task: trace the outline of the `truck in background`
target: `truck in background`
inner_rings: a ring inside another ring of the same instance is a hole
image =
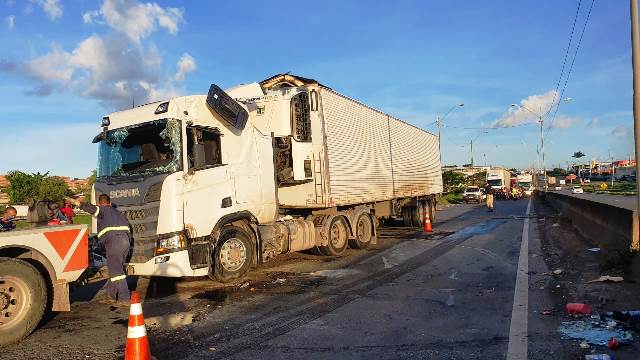
[[[172,277],[205,276],[224,282],[241,277],[252,267],[282,253],[313,249],[323,255],[341,255],[347,247],[364,248],[376,242],[376,226],[380,220],[401,216],[407,226],[421,226],[426,211],[433,219],[437,197],[443,190],[438,141],[436,136],[338,93],[314,80],[281,73],[262,82],[234,87],[226,92],[213,84],[207,95],[186,96],[110,114],[103,118],[102,130],[93,140],[99,144],[99,167],[92,198],[101,193],[107,193],[131,223],[134,242],[127,270],[129,274]]]
[[[511,187],[511,173],[506,169],[497,167],[495,168],[491,168],[487,171],[486,180],[487,184],[494,190],[505,190],[510,191]]]
[[[24,230],[16,230],[8,232],[0,232],[0,345],[16,342],[30,334],[41,320],[45,311],[50,303],[52,311],[70,311],[69,285],[78,280],[88,266],[88,228],[84,225],[63,225],[61,226],[42,226]]]
[[[527,196],[531,196],[533,192],[534,188],[533,183],[533,175],[530,173],[521,173],[523,174],[518,174],[516,180],[516,186],[522,189],[523,189],[525,195]]]

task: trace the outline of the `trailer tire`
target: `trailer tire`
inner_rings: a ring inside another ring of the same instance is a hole
[[[342,216],[336,216],[331,221],[328,231],[329,238],[327,246],[319,246],[317,247],[320,252],[326,256],[338,256],[344,253],[348,244],[348,227],[345,220]]]
[[[421,200],[416,207],[412,207],[411,217],[412,221],[412,226],[415,227],[422,227],[423,225],[425,214],[426,209],[425,205]]]
[[[436,213],[436,205],[435,201],[431,200],[429,200],[426,204],[425,210],[429,212],[429,217],[432,224],[435,223],[436,219],[435,217]]]
[[[42,319],[47,302],[47,289],[45,281],[41,274],[34,266],[23,260],[10,258],[0,258],[0,345],[5,345],[19,341],[31,333]]]
[[[354,231],[355,235],[353,239],[349,239],[349,247],[356,249],[366,249],[371,243],[374,235],[373,228],[373,223],[371,218],[369,214],[363,213],[357,218]]]
[[[408,206],[403,206],[401,212],[402,210],[402,215],[403,223],[405,227],[412,227],[412,219],[411,221],[412,213],[412,208]]]
[[[254,246],[250,239],[250,235],[242,228],[228,225],[223,227],[213,253],[214,257],[213,262],[213,279],[222,283],[226,283],[243,277],[249,271],[254,255]]]

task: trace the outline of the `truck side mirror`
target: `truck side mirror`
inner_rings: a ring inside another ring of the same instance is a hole
[[[237,102],[219,87],[213,83],[210,87],[206,100],[207,106],[221,117],[231,126],[242,131],[246,124],[248,117],[248,112]]]

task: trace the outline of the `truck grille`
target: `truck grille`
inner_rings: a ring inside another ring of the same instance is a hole
[[[139,206],[122,206],[118,208],[129,222],[132,228],[133,245],[132,254],[130,261],[132,263],[142,263],[146,262],[154,257],[156,244],[155,237],[157,233],[157,227],[160,201],[158,201]]]

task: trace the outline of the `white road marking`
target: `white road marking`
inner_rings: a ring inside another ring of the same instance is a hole
[[[382,255],[382,260],[384,265],[384,269],[385,267],[386,269],[391,268],[397,264],[392,264],[383,256]]]
[[[532,201],[531,198],[528,203],[524,221],[521,246],[518,263],[510,327],[508,348],[506,360],[526,360],[528,352],[528,260],[528,241],[530,220],[528,216],[530,213]]]

